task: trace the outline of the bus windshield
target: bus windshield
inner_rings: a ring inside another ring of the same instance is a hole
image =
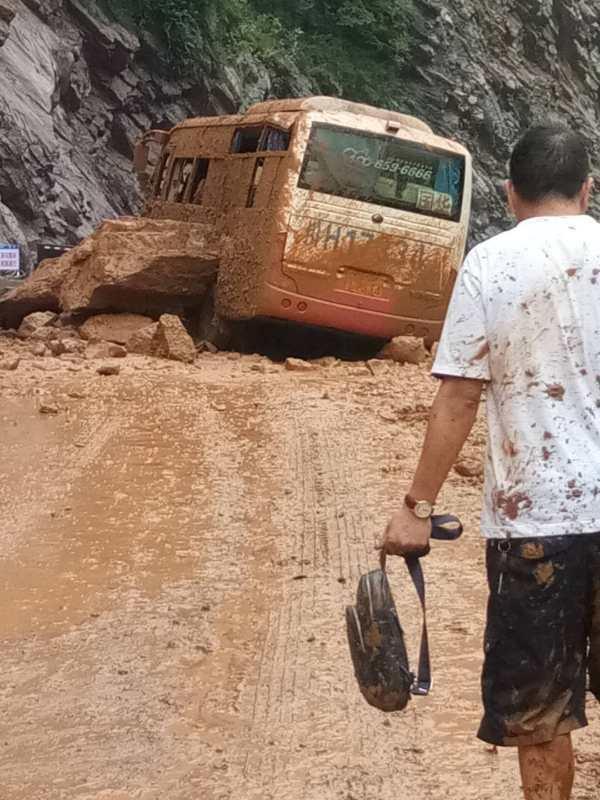
[[[457,221],[461,213],[465,171],[465,157],[392,137],[325,124],[315,124],[312,129],[298,184],[301,188],[337,196]]]

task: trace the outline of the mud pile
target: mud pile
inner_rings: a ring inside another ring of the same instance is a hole
[[[208,227],[201,224],[139,218],[123,218],[104,222],[94,234],[61,257],[45,261],[22,285],[0,298],[0,327],[16,328],[25,316],[36,311],[67,312],[86,315],[101,311],[124,311],[157,316],[164,313],[181,314],[200,303],[208,284],[215,276],[218,264],[217,254],[209,247]]]

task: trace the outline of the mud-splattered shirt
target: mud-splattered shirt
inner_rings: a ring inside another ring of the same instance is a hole
[[[434,374],[479,379],[488,382],[486,400],[489,433],[482,530],[487,538],[561,535],[600,531],[600,225],[587,215],[530,219],[476,247],[465,260],[453,295],[433,370]]]

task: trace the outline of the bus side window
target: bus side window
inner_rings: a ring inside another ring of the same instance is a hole
[[[207,180],[210,163],[209,159],[200,158],[196,160],[196,166],[186,192],[185,202],[190,202],[198,205],[202,205],[205,186]]]
[[[279,129],[267,126],[265,130],[261,146],[261,150],[273,152],[274,151],[286,151],[289,149],[290,139],[290,133]]]
[[[192,172],[194,159],[188,158],[177,158],[175,161],[166,200],[169,202],[183,202],[186,186]]]
[[[264,158],[257,158],[255,164],[247,200],[246,207],[250,208],[254,207],[256,199],[256,195],[263,175],[265,160]]]
[[[235,154],[239,154],[257,152],[262,138],[264,128],[261,126],[259,127],[253,127],[239,128],[235,130],[232,143],[231,152]]]

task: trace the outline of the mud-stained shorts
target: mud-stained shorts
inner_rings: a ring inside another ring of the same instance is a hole
[[[501,746],[527,745],[548,742],[557,736],[588,725],[585,710],[587,676],[591,692],[600,700],[600,533],[530,539],[490,540],[487,545],[487,564],[490,593],[485,641],[485,657],[482,686],[485,713],[479,732],[479,739]]]

